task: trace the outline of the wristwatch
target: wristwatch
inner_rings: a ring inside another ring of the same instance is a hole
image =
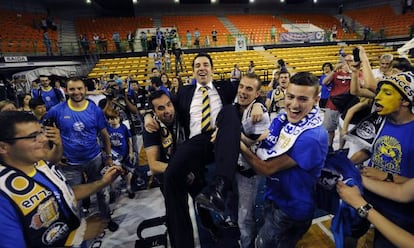
[[[394,178],[392,173],[388,172],[387,175],[386,179],[384,181],[390,182],[394,182]]]
[[[358,214],[361,218],[366,218],[368,215],[368,211],[374,207],[371,204],[367,203],[367,204],[356,209]]]

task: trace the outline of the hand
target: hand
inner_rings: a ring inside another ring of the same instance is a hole
[[[86,218],[86,230],[84,236],[84,240],[89,240],[98,237],[104,230],[104,229],[107,225],[107,221],[97,216],[93,216]]]
[[[256,123],[261,121],[263,117],[263,110],[261,106],[261,103],[254,103],[252,109],[251,116],[251,120],[252,118],[253,123]]]
[[[109,156],[104,162],[105,166],[109,167],[113,166],[113,163],[112,156]]]
[[[145,115],[144,120],[144,126],[146,131],[150,133],[152,133],[157,131],[161,128],[160,127],[157,121],[154,119],[148,114],[149,115]]]
[[[359,50],[359,54],[361,62],[362,61],[369,61],[369,60],[364,47],[362,46],[358,46]]]
[[[102,179],[101,179],[104,184],[107,185],[111,184],[117,177],[123,173],[124,173],[124,170],[119,166],[112,166],[108,168],[105,173],[102,177]]]
[[[358,208],[365,205],[367,202],[363,199],[357,186],[353,186],[353,187],[348,186],[344,183],[342,181],[338,181],[337,186],[337,191],[339,195],[344,201],[350,205],[355,208]]]
[[[60,133],[60,130],[56,127],[55,123],[53,127],[49,126],[44,126],[44,129],[46,136],[50,142],[51,141],[54,144],[59,146],[63,145],[62,144]]]
[[[246,146],[247,145],[243,143],[245,142],[240,141],[240,151],[243,152],[250,151],[250,149]]]
[[[336,65],[334,69],[334,71],[336,71],[342,68],[344,64],[343,63],[340,63],[336,64]]]
[[[135,153],[133,152],[132,151],[129,155],[129,162],[132,163],[133,163],[133,162],[135,158]]]
[[[215,142],[217,136],[218,128],[218,126],[211,135],[211,137],[210,142],[213,143]]]
[[[366,176],[366,177],[381,181],[385,180],[387,176],[387,173],[377,169],[370,167],[364,167],[361,171],[361,175]]]

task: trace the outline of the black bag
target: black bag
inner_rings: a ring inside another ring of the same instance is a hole
[[[337,95],[333,96],[330,96],[330,99],[340,113],[344,113],[351,107],[359,102],[359,98],[356,96],[349,93],[346,93]]]

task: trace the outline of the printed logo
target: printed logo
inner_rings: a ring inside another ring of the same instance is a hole
[[[65,223],[61,222],[56,222],[58,223],[55,223],[46,230],[42,236],[42,242],[47,245],[49,245],[53,244],[59,240],[66,236],[69,231],[69,227]]]

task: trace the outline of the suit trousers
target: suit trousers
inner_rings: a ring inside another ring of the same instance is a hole
[[[188,194],[194,197],[201,192],[201,187],[187,184],[187,176],[191,171],[196,175],[202,175],[206,165],[212,162],[216,162],[216,175],[224,178],[231,185],[235,175],[239,151],[240,151],[240,132],[241,130],[240,119],[237,108],[232,105],[225,105],[217,117],[217,122],[218,132],[214,143],[210,142],[212,131],[200,134],[193,137],[180,145],[170,161],[164,175],[164,192],[167,222],[167,227],[172,247],[179,248],[194,248],[194,242],[193,231],[189,213],[188,198]]]

